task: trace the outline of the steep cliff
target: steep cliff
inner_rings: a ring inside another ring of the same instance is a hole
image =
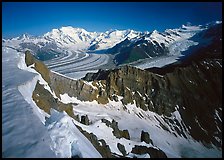
[[[48,114],[51,107],[59,111],[65,111],[73,118],[79,122],[83,123],[72,109],[77,104],[71,103],[65,104],[61,101],[63,94],[68,94],[69,97],[76,97],[78,100],[91,102],[96,101],[100,104],[106,104],[111,101],[122,102],[122,109],[127,111],[127,104],[134,104],[143,111],[150,111],[162,116],[162,120],[168,125],[165,125],[159,120],[161,128],[172,134],[183,137],[187,139],[189,135],[206,145],[212,144],[219,148],[222,146],[222,121],[218,118],[222,116],[222,59],[210,58],[197,60],[185,65],[171,65],[160,69],[155,68],[144,70],[129,66],[125,66],[111,70],[100,70],[96,73],[89,73],[82,79],[78,80],[74,80],[54,72],[49,71],[42,62],[36,60],[28,53],[26,53],[26,62],[28,66],[34,64],[34,67],[48,83],[55,97],[40,84],[38,82],[33,93],[33,98],[37,105]],[[94,134],[92,135],[79,127],[80,131],[91,141],[100,153],[105,157],[119,156],[111,153],[110,148],[106,149],[107,154],[103,155],[103,151],[98,138]],[[118,138],[130,139],[128,131],[120,130],[115,123],[102,119],[103,123],[113,130],[113,135]],[[148,148],[144,148],[136,146],[131,153],[140,154],[152,153],[153,157],[166,157],[162,151]],[[181,122],[171,117],[177,110],[182,118]],[[151,140],[144,135],[143,141],[147,141],[147,143],[153,144],[153,139]],[[125,150],[120,143],[118,146],[123,155],[125,155]],[[139,118],[144,118],[144,115],[138,114]],[[90,125],[89,121],[84,125]],[[146,136],[148,132],[143,132]],[[159,156],[157,152],[160,152]]]
[[[205,59],[193,62],[187,65],[173,65],[162,68],[161,69],[155,68],[147,70],[142,70],[129,66],[125,66],[119,69],[105,72],[100,71],[94,74],[91,73],[87,74],[84,80],[91,81],[105,82],[104,93],[111,99],[115,99],[117,95],[123,97],[122,101],[125,109],[125,104],[136,102],[137,107],[139,107],[144,110],[149,110],[168,117],[175,111],[177,106],[185,124],[188,128],[192,136],[197,140],[208,143],[212,142],[214,144],[221,147],[221,143],[220,139],[222,139],[221,132],[222,134],[221,123],[223,122],[217,119],[216,114],[222,116],[221,110],[222,106],[222,59],[212,59]],[[181,128],[178,132],[184,135],[182,130],[188,130],[185,128]],[[163,118],[167,120],[169,119]]]

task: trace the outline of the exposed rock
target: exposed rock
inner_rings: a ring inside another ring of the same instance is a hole
[[[107,145],[105,141],[102,139],[100,139],[99,142],[100,144],[101,142],[100,146],[102,147],[98,147],[99,149],[98,148],[99,152],[103,155],[101,156],[107,158],[113,157],[113,156],[110,150],[109,145]]]
[[[82,79],[92,81],[98,79],[102,79],[99,81],[105,81],[106,85],[105,91],[107,96],[112,100],[114,100],[116,94],[117,95],[125,97],[122,100],[123,104],[133,103],[133,100],[135,100],[137,106],[146,111],[146,110],[155,111],[160,114],[170,115],[171,112],[175,111],[175,108],[173,104],[177,104],[178,102],[176,98],[179,93],[175,93],[175,97],[167,98],[167,94],[171,91],[165,89],[165,82],[163,78],[158,75],[152,73],[147,71],[138,69],[134,67],[128,66],[124,66],[120,68],[108,71],[104,71],[96,73],[88,74]],[[149,107],[147,106],[151,106],[151,102],[149,101],[153,101],[155,106]],[[165,100],[169,107],[162,105],[165,103]],[[164,102],[160,100],[163,98]],[[161,101],[163,104],[160,104]]]
[[[81,122],[79,115],[77,114],[78,115],[74,115],[74,119],[79,122]]]
[[[119,150],[123,155],[124,157],[126,155],[126,151],[124,145],[123,145],[119,143],[117,143],[117,147]]]
[[[122,130],[124,131],[120,131],[121,138],[122,137],[130,140],[130,136],[128,130]]]
[[[103,139],[98,140],[96,136],[92,133],[89,133],[83,130],[81,127],[77,126],[76,126],[85,136],[93,145],[96,149],[101,155],[104,158],[111,158],[115,157],[113,156],[109,147]]]
[[[118,102],[118,97],[115,95],[113,95],[112,98],[114,100],[117,102]]]
[[[71,117],[75,119],[76,117],[73,112],[73,108],[72,104],[66,104],[62,103],[53,97],[51,93],[47,90],[44,88],[45,87],[38,82],[40,81],[38,81],[33,92],[32,97],[34,101],[37,105],[39,108],[43,110],[49,114],[50,114],[50,109],[53,108],[58,111],[60,112],[64,111]]]
[[[107,125],[109,128],[111,126],[111,122],[105,119],[101,119],[101,121]]]
[[[50,74],[49,76],[50,71],[46,66],[45,64],[44,64],[40,61],[34,58],[34,56],[30,53],[31,52],[27,50],[25,53],[25,61],[27,66],[29,66],[33,64],[34,64],[34,69],[41,74],[44,80],[50,84],[50,76],[49,78]]]
[[[138,154],[139,154],[139,155],[148,153],[150,156],[150,158],[167,158],[166,154],[161,150],[160,149],[156,149],[151,147],[141,146],[135,145],[134,148],[133,147],[131,153]]]
[[[107,126],[112,128],[113,130],[112,132],[116,138],[125,138],[130,140],[130,136],[128,130],[123,130],[123,131],[118,128],[118,122],[116,122],[113,118],[112,123],[109,121],[105,119],[101,119],[101,121],[107,125]]]
[[[114,129],[113,130],[112,132],[116,138],[121,138],[120,130],[119,130],[118,126],[118,122],[117,122],[114,120],[112,120],[112,123],[110,127]]]
[[[152,139],[151,141],[150,136],[148,132],[144,132],[142,129],[141,136],[141,142],[143,142],[143,141],[149,144],[150,143],[152,143]]]
[[[216,125],[221,126],[221,121],[220,124],[216,124],[214,117],[215,110],[220,110],[218,109],[222,104],[222,76],[222,60],[211,58],[211,54],[209,54],[209,58],[201,58],[197,61],[191,61],[190,63],[177,65],[175,64],[163,67],[164,68],[153,68],[146,70],[137,69],[137,68],[129,66],[124,66],[120,68],[103,72],[93,73],[92,76],[88,75],[88,80],[92,81],[99,76],[102,82],[104,79],[106,83],[106,88],[105,88],[107,96],[112,100],[115,95],[124,97],[122,101],[124,105],[135,101],[137,106],[144,110],[149,110],[158,114],[170,117],[173,112],[177,110],[176,107],[179,106],[178,110],[185,124],[191,127],[190,134],[197,140],[204,141],[207,143],[213,142],[214,145],[218,143],[214,136],[217,132]],[[186,137],[183,131],[186,132],[186,128],[181,128],[179,124],[177,124],[181,129],[175,128],[175,129],[180,136]],[[197,117],[199,122],[206,131],[203,131],[195,120]],[[219,132],[217,136],[222,140],[221,132]],[[118,132],[115,131],[115,132],[119,138]],[[207,123],[208,119],[212,123]],[[173,120],[170,124],[175,124]],[[166,127],[161,124],[162,127]],[[219,142],[219,148],[221,145]]]
[[[87,84],[82,80],[73,80],[51,72],[50,75],[51,84],[51,88],[55,91],[55,93],[59,98],[61,93],[62,94],[66,93],[71,97],[76,97],[80,100],[85,101],[90,101],[97,100],[99,103],[104,104],[109,103],[108,98],[105,91],[104,90],[106,89],[96,89],[92,86]],[[102,81],[101,83],[103,83]]]
[[[91,124],[90,123],[90,122],[87,115],[83,115],[82,117],[81,115],[81,123],[87,125]]]

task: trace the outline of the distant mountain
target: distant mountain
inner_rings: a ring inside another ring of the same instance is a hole
[[[215,25],[223,23],[218,21],[217,22],[204,25],[194,26],[186,25],[182,25],[182,27],[175,29],[168,29],[163,32],[159,32],[155,30],[151,32],[140,32],[132,30],[111,30],[104,32],[89,32],[84,29],[80,28],[74,28],[70,26],[66,27],[62,27],[59,29],[53,29],[42,36],[37,37],[26,34],[24,34],[18,37],[10,39],[3,39],[3,46],[7,46],[18,50],[23,52],[28,49],[40,60],[48,60],[59,56],[62,54],[66,54],[67,51],[78,52],[94,52],[104,50],[104,53],[113,54],[114,56],[114,61],[117,65],[131,62],[147,58],[151,58],[156,57],[167,55],[180,55],[181,52],[187,50],[191,46],[199,44],[193,40],[189,40],[196,34],[198,34],[207,29]]]
[[[114,60],[117,65],[121,64],[128,63],[141,59],[157,57],[162,56],[180,55],[182,51],[186,51],[189,47],[197,45],[203,42],[208,40],[206,39],[211,39],[215,37],[220,37],[220,35],[218,36],[213,35],[213,32],[219,32],[220,30],[220,26],[222,26],[222,22],[217,22],[213,23],[210,23],[203,26],[202,25],[196,26],[190,26],[182,25],[182,27],[177,29],[168,29],[161,33],[155,30],[151,33],[136,37],[131,39],[127,39],[117,44],[113,47],[107,50],[107,53],[115,54]],[[215,28],[214,31],[209,28]],[[217,30],[217,26],[219,29]]]

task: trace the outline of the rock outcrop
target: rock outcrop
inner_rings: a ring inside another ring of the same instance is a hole
[[[87,115],[83,115],[82,117],[81,115],[81,123],[87,125],[91,124],[90,123],[89,119]]]
[[[173,112],[177,110],[180,114],[185,125],[190,128],[182,127],[180,123],[164,118],[167,123],[176,124],[181,128],[174,127],[176,132],[181,136],[186,137],[185,132],[189,131],[191,136],[195,139],[207,143],[211,142],[221,148],[221,143],[214,137],[218,137],[218,139],[222,139],[220,128],[222,123],[214,118],[217,111],[220,117],[221,115],[221,110],[219,109],[222,105],[222,60],[218,58],[213,58],[209,57],[209,58],[200,59],[183,65],[171,65],[160,69],[154,68],[147,70],[142,70],[129,66],[125,66],[117,69],[95,73],[88,74],[82,79],[84,80],[93,81],[93,83],[103,83],[102,88],[102,93],[112,100],[116,100],[116,96],[123,96],[121,100],[124,106],[129,103],[134,103],[144,111],[148,110],[169,118]],[[168,129],[164,126],[163,126],[166,130]]]
[[[89,133],[83,130],[81,127],[77,126],[77,127],[93,145],[102,156],[102,157],[107,158],[115,158],[114,154],[113,156],[111,152],[111,151],[109,147],[103,139],[98,140],[96,136],[97,135],[92,134],[94,133]]]
[[[33,64],[34,64],[34,69],[41,74],[44,80],[50,84],[50,71],[45,64],[35,58],[34,57],[30,52],[30,51],[27,50],[25,53],[25,61],[27,66],[29,66]]]
[[[124,157],[126,155],[126,151],[124,145],[123,145],[119,143],[117,143],[117,147]]]
[[[35,88],[33,92],[32,98],[39,108],[43,110],[49,114],[50,114],[50,109],[53,108],[60,112],[64,111],[71,117],[75,119],[77,119],[75,115],[74,116],[73,108],[71,103],[67,104],[65,104],[61,102],[56,98],[54,98],[50,92],[44,88],[45,87],[38,82],[40,81],[38,81]]]
[[[152,139],[151,141],[150,136],[148,132],[144,132],[142,129],[141,136],[141,142],[143,142],[143,141],[149,144],[150,143],[152,143]]]
[[[118,122],[116,122],[113,118],[112,122],[109,121],[105,119],[101,119],[101,121],[107,125],[107,126],[112,128],[113,130],[112,132],[116,138],[125,138],[130,140],[130,136],[128,130],[120,130],[118,127]]]
[[[167,158],[166,154],[161,150],[160,149],[156,149],[151,147],[141,146],[135,145],[134,149],[133,147],[131,153],[138,154],[139,154],[139,155],[148,153],[150,156],[150,158]]]

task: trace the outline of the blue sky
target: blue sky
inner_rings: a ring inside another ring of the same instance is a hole
[[[222,19],[222,2],[142,2],[2,2],[2,27],[3,37],[9,38],[18,36],[24,33],[27,33],[33,35],[41,35],[55,28],[60,28],[63,26],[70,26],[83,28],[89,31],[94,31],[103,32],[110,29],[117,29],[121,30],[126,29],[131,29],[139,31],[151,31],[155,29],[159,31],[163,31],[168,28],[174,28],[179,27],[183,24],[190,22],[195,25],[200,24],[204,24],[208,22]]]

